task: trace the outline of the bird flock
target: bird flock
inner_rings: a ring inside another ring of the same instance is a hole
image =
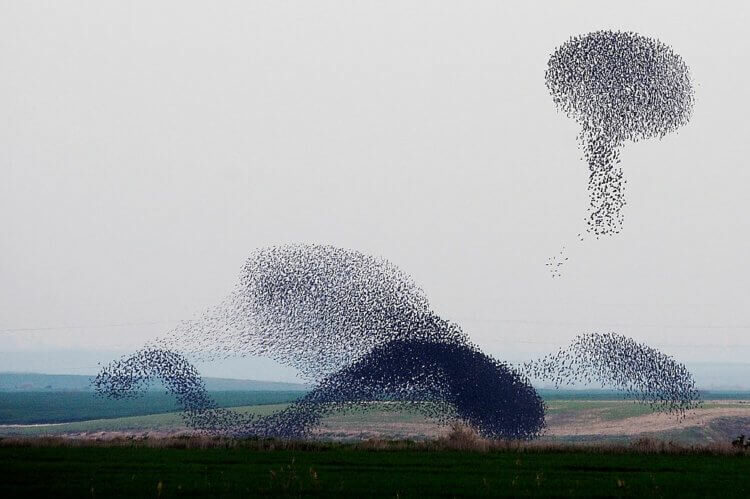
[[[515,367],[484,354],[457,325],[434,312],[423,290],[408,275],[387,260],[332,246],[299,244],[260,249],[253,253],[242,268],[239,281],[227,298],[195,320],[186,321],[133,354],[104,366],[93,381],[97,393],[114,398],[138,396],[152,380],[160,380],[182,407],[186,423],[196,430],[227,435],[295,438],[308,437],[325,415],[342,410],[366,410],[375,403],[391,408],[409,407],[443,423],[460,421],[493,438],[530,439],[542,434],[545,423],[545,404],[531,384],[532,378],[550,381],[556,386],[582,382],[609,385],[656,410],[683,415],[700,402],[692,376],[683,365],[654,349],[615,333],[582,335],[556,353]],[[550,56],[544,79],[558,109],[577,120],[583,130],[578,137],[588,166],[590,203],[586,223],[586,231],[596,237],[618,233],[622,229],[625,183],[619,157],[624,142],[664,136],[689,122],[694,99],[690,74],[683,60],[662,42],[630,32],[599,31],[569,39]],[[264,416],[241,413],[216,406],[191,361],[264,355],[295,369],[315,387],[284,410]],[[546,264],[556,278],[567,258],[564,249]]]
[[[549,60],[545,76],[546,85],[557,108],[580,124],[582,133],[578,136],[589,171],[588,191],[590,196],[586,226],[586,231],[596,237],[619,233],[623,227],[626,183],[620,163],[620,150],[626,141],[637,141],[650,138],[661,138],[688,123],[691,116],[694,102],[694,92],[689,70],[683,59],[668,46],[657,40],[631,32],[597,31],[587,34],[573,37],[554,51]]]
[[[170,333],[131,355],[104,366],[93,382],[97,393],[114,398],[133,397],[158,378],[183,407],[186,423],[195,430],[230,435],[295,438],[307,437],[324,415],[343,410],[365,410],[378,401],[396,409],[407,406],[441,422],[461,421],[475,427],[484,437],[530,439],[543,432],[545,406],[528,377],[544,375],[559,384],[584,378],[610,383],[659,410],[686,411],[699,399],[688,370],[659,352],[617,335],[590,335],[579,338],[570,348],[517,368],[482,353],[457,324],[441,318],[431,308],[424,293],[407,274],[388,261],[351,250],[321,245],[289,245],[258,250],[246,261],[238,283],[227,299],[195,320],[182,323]],[[216,407],[189,358],[210,359],[261,354],[298,369],[315,387],[287,408],[269,416],[254,416]]]
[[[577,383],[599,383],[603,386],[610,386],[624,392],[626,396],[650,405],[653,410],[674,414],[681,417],[699,405],[700,398],[693,377],[683,364],[649,346],[641,344],[630,338],[614,333],[590,333],[577,336],[570,345],[540,359],[523,364],[519,369],[532,378],[552,382],[555,387]]]

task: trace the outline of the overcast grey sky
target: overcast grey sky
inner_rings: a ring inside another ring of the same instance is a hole
[[[327,243],[384,256],[415,276],[440,314],[456,321],[490,354],[516,361],[557,348],[582,331],[616,331],[646,342],[684,361],[741,362],[750,358],[750,202],[745,151],[750,137],[747,56],[750,51],[749,2],[512,2],[376,1],[97,2],[0,2],[0,346],[0,358],[13,370],[36,354],[41,367],[92,371],[90,359],[136,348],[223,298],[233,285],[245,257],[256,247],[294,242]],[[631,30],[661,39],[686,59],[697,85],[695,111],[690,125],[664,139],[627,145],[621,157],[628,183],[624,233],[604,240],[573,244],[585,217],[587,170],[576,144],[577,124],[557,112],[543,82],[548,55],[570,36],[600,29]],[[287,376],[266,364],[236,362],[207,373],[271,379]],[[543,264],[567,242],[571,259],[562,278],[553,280]]]

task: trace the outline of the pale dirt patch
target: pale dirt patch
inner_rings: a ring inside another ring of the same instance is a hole
[[[0,431],[4,429],[31,428],[40,427],[44,427],[51,426],[49,427],[60,426],[65,425],[70,423],[48,423],[26,424],[0,424]]]
[[[692,427],[705,427],[713,420],[720,418],[733,417],[750,417],[750,408],[730,407],[726,408],[718,408],[698,409],[687,414],[684,418],[662,413],[656,413],[615,420],[603,420],[600,415],[601,411],[584,411],[576,412],[574,416],[558,421],[554,418],[549,418],[545,435],[552,436],[570,436],[597,435],[622,436],[635,435],[673,430],[682,430]]]
[[[432,422],[403,422],[381,423],[375,421],[371,422],[349,423],[341,423],[325,424],[313,430],[313,437],[322,439],[341,440],[386,439],[409,439],[413,440],[432,439],[446,436],[450,431],[450,427]]]

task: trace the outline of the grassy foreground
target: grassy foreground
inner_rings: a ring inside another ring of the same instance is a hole
[[[262,495],[302,496],[387,497],[556,495],[718,497],[748,497],[749,491],[750,456],[724,448],[674,448],[666,444],[644,443],[634,446],[590,447],[490,442],[475,440],[460,433],[444,440],[429,442],[366,442],[358,444],[190,439],[94,441],[56,439],[0,440],[0,489],[3,497],[247,497]]]

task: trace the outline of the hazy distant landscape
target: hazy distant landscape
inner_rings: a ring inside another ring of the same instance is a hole
[[[26,373],[0,373],[0,435],[11,436],[67,435],[88,438],[112,438],[120,436],[141,436],[145,434],[167,436],[193,433],[186,426],[175,400],[157,383],[141,396],[132,399],[112,400],[99,397],[92,392],[88,376]],[[571,442],[626,441],[646,437],[688,444],[728,443],[741,433],[750,433],[750,391],[702,391],[703,405],[680,420],[672,415],[655,413],[646,405],[623,399],[622,393],[611,390],[561,390],[539,389],[547,405],[547,427],[542,440]],[[405,439],[422,440],[434,439],[446,435],[450,428],[413,411],[394,411],[383,405],[375,404],[363,411],[335,413],[326,417],[315,431],[315,438],[327,440]],[[250,380],[206,378],[206,385],[219,406],[256,414],[270,414],[284,407],[308,391],[306,385]]]

